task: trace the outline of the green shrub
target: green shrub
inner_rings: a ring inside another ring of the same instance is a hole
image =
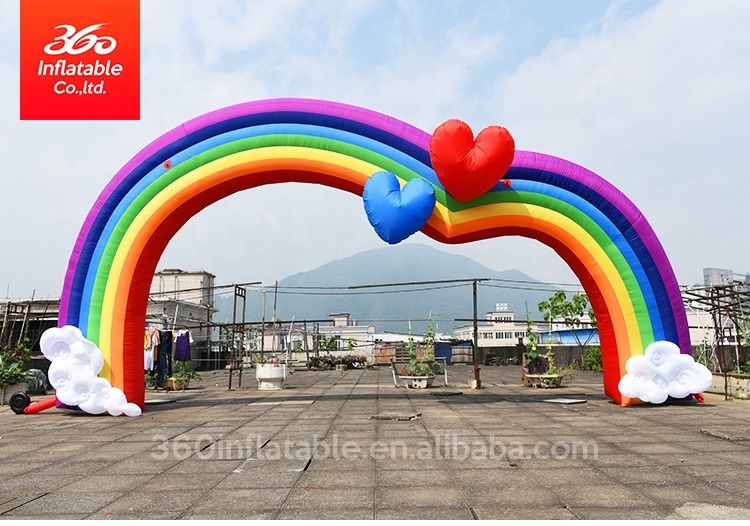
[[[367,357],[363,355],[346,355],[338,357],[328,354],[316,356],[312,356],[307,363],[308,368],[317,369],[333,369],[337,365],[346,365],[348,369],[357,369],[366,367],[367,363]]]
[[[602,372],[602,356],[600,347],[585,347],[581,363],[575,360],[571,365],[571,367],[581,370],[597,372]]]
[[[190,380],[203,381],[202,375],[193,369],[189,361],[176,360],[173,365],[173,377],[179,381],[185,382]]]
[[[24,368],[24,364],[20,362],[13,362],[8,364],[6,363],[0,364],[0,388],[28,382],[34,377]]]
[[[18,347],[13,349],[4,347],[0,347],[0,388],[11,386],[21,383],[25,383],[34,378],[32,374],[26,370],[26,365],[30,357],[30,350],[26,342],[22,342]]]

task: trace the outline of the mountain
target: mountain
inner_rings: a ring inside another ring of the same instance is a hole
[[[554,292],[533,278],[517,270],[497,271],[488,268],[467,257],[448,253],[424,245],[406,244],[365,251],[343,259],[332,261],[313,270],[292,275],[280,281],[276,293],[271,289],[266,291],[266,320],[271,320],[275,302],[277,319],[327,323],[328,314],[346,312],[360,325],[374,325],[377,331],[406,332],[411,319],[414,334],[423,334],[430,316],[437,325],[438,332],[450,333],[455,325],[465,325],[473,316],[472,279],[488,278],[492,281],[478,281],[477,302],[479,319],[484,319],[487,311],[494,310],[497,303],[506,303],[519,320],[525,318],[526,301],[534,319],[540,319],[536,305]],[[232,318],[233,300],[231,296],[216,299],[220,312],[214,319],[228,321]],[[247,320],[260,321],[262,309],[258,307],[258,299],[248,295]],[[386,287],[382,284],[444,282]],[[452,280],[467,280],[463,282],[449,282]]]

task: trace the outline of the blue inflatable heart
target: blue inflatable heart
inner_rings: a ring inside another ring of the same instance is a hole
[[[412,179],[401,189],[398,180],[394,174],[386,171],[382,171],[374,174],[370,177],[364,187],[363,196],[365,210],[369,221],[380,238],[390,244],[397,244],[422,228],[431,215],[435,205],[436,199],[433,186],[424,179]]]

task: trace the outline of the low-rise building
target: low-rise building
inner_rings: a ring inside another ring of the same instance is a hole
[[[507,303],[497,303],[494,311],[487,312],[484,320],[478,320],[477,327],[477,347],[501,347],[512,346],[526,343],[527,320],[523,319],[517,319],[515,312],[509,309]],[[474,341],[474,323],[456,326],[453,332],[454,339],[459,340]],[[538,327],[532,322],[532,331],[538,332]]]
[[[214,313],[219,312],[214,306],[215,275],[203,270],[164,269],[155,273],[151,284],[146,315],[146,325],[163,330],[190,330],[195,341],[207,341],[212,339],[211,327]]]

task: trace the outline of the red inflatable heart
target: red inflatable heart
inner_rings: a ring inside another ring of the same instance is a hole
[[[514,140],[505,128],[498,126],[490,126],[481,131],[475,139],[471,129],[465,122],[452,118],[439,126],[432,135],[430,146],[430,155],[432,166],[445,190],[458,201],[467,202],[487,192],[504,176],[513,161],[515,148]]]

